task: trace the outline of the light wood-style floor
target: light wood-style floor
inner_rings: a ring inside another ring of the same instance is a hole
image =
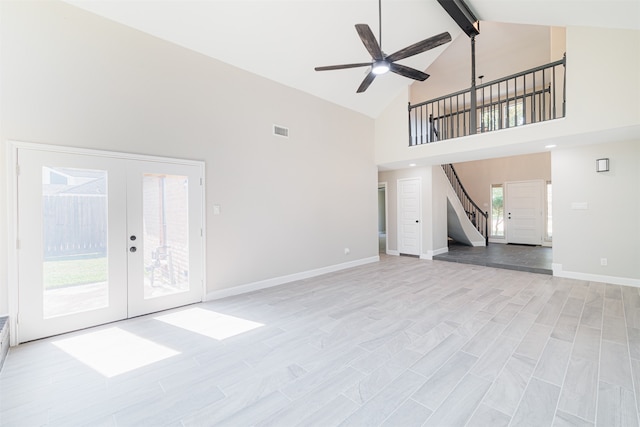
[[[640,294],[637,289],[471,265],[383,256],[381,262],[248,294],[130,320],[13,347],[0,376],[0,424],[8,426],[73,425],[110,426],[299,426],[420,426],[609,426],[638,425],[638,398],[640,394]]]

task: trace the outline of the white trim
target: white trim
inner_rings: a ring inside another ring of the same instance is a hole
[[[400,254],[398,250],[395,250],[387,249],[386,254],[388,255],[395,256],[399,256]]]
[[[433,250],[428,250],[426,254],[422,254],[420,255],[420,259],[432,260],[434,256],[440,255],[448,252],[448,247],[443,247],[445,248],[441,248]]]
[[[17,235],[18,230],[17,199],[17,146],[10,142],[6,145],[7,159],[7,223],[7,262],[8,272],[7,276],[8,308],[8,322],[9,328],[10,346],[17,346],[18,318],[18,305],[19,299],[18,276]]]
[[[563,271],[562,264],[552,263],[553,276],[556,277],[565,278],[596,282],[627,286],[637,287],[640,288],[640,279],[612,276],[567,271]]]
[[[206,165],[204,161],[201,161],[200,175],[201,183],[201,239],[200,241],[201,245],[200,249],[202,258],[201,285],[201,297],[202,299],[206,296],[207,288],[206,290],[207,278],[207,256],[206,249],[207,245],[206,242],[207,238],[206,215],[206,208],[207,204],[206,199]]]
[[[375,262],[379,262],[380,256],[374,256],[344,263],[329,266],[284,276],[277,277],[247,284],[211,292],[206,295],[205,301],[209,301],[251,292],[272,287],[299,280],[310,278],[329,273],[359,266]]]
[[[444,247],[442,248],[436,249],[432,251],[427,251],[433,256],[439,255],[441,254],[448,253],[448,247]]]
[[[41,143],[25,142],[10,140],[6,142],[17,149],[28,149],[73,154],[124,159],[177,164],[204,166],[204,161],[200,160],[183,159],[149,155],[92,149],[54,145],[45,144]]]

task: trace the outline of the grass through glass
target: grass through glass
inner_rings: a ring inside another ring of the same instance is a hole
[[[69,286],[75,286],[107,281],[107,256],[102,256],[97,258],[75,259],[51,260],[43,262],[44,290],[49,290]]]
[[[107,171],[100,170],[54,167],[43,167],[42,205],[43,253],[43,318],[67,315],[109,306],[108,292],[107,223],[108,219],[107,202]]]

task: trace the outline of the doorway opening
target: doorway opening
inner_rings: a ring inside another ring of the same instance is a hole
[[[448,253],[434,256],[435,259],[541,273],[552,274],[551,155],[547,152],[524,155],[471,161],[454,164],[458,176],[470,198],[488,214],[489,222],[488,226],[489,242],[487,247],[471,247],[449,240]]]
[[[379,253],[383,254],[387,253],[387,182],[383,182],[378,184],[378,245]]]

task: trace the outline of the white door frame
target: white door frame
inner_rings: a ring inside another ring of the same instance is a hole
[[[19,332],[18,323],[19,292],[18,261],[18,220],[18,150],[23,149],[29,149],[62,153],[98,156],[128,160],[136,160],[197,166],[201,169],[203,180],[201,187],[202,205],[202,228],[201,251],[203,258],[201,276],[203,278],[201,291],[203,300],[206,294],[206,212],[205,185],[205,161],[170,158],[155,156],[81,148],[35,143],[9,140],[6,147],[8,179],[7,198],[8,210],[7,214],[8,278],[8,307],[10,334],[10,345],[14,346],[19,342],[18,337]]]
[[[418,223],[417,240],[417,254],[408,254],[413,255],[421,256],[422,250],[422,181],[422,177],[412,177],[410,178],[402,178],[397,180],[397,209],[396,213],[397,231],[397,250],[399,254],[406,253],[401,251],[400,244],[400,240],[402,220],[400,215],[401,211],[400,189],[402,181],[417,181],[419,185],[418,198],[418,217],[416,221]]]

